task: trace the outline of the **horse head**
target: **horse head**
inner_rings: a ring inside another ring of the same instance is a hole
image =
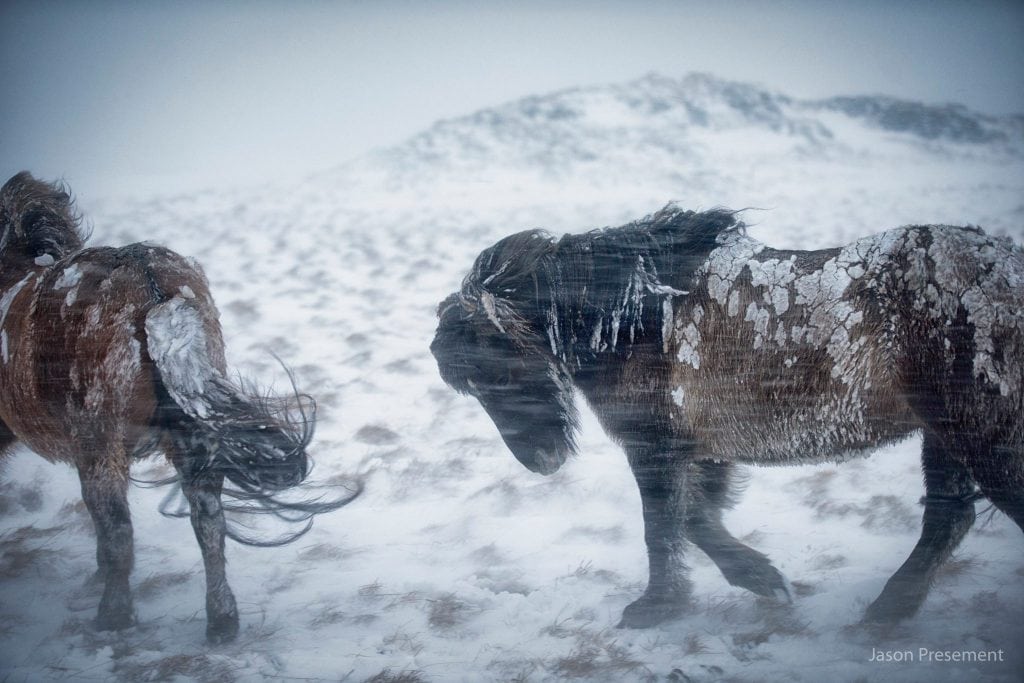
[[[0,189],[0,258],[6,259],[11,258],[34,259],[51,257],[54,261],[83,248],[84,237],[80,230],[80,218],[75,210],[70,194],[60,183],[51,184],[38,180],[25,170],[11,177]]]
[[[545,475],[555,473],[575,449],[575,437],[578,421],[569,373],[553,352],[543,324],[545,309],[543,297],[536,297],[536,272],[509,241],[529,235],[523,233],[508,238],[481,254],[461,290],[445,299],[438,308],[439,324],[431,348],[444,381],[458,392],[475,396],[498,429],[505,443],[519,461],[530,470]],[[543,248],[551,244],[533,238],[525,240],[529,246]]]

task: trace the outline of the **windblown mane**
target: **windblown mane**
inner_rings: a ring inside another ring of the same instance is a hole
[[[607,351],[630,354],[630,346],[652,332],[662,332],[671,326],[671,297],[687,294],[694,274],[714,247],[720,234],[745,228],[732,210],[718,209],[704,212],[684,211],[671,203],[660,211],[622,227],[595,230],[581,235],[566,235],[557,241],[543,230],[524,231],[504,239],[480,254],[465,281],[459,298],[465,308],[482,307],[492,321],[512,337],[526,344],[525,336],[545,329],[551,349],[561,360],[577,364],[582,356]]]
[[[55,261],[81,249],[87,236],[81,229],[81,218],[75,209],[73,201],[67,188],[60,182],[51,184],[34,178],[30,173],[23,171],[11,178],[0,190],[0,254],[13,253],[32,258],[49,254]]]

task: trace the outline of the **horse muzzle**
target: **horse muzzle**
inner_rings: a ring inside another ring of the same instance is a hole
[[[565,456],[561,455],[556,452],[539,449],[535,449],[530,458],[524,458],[513,452],[519,462],[531,471],[545,476],[550,475],[559,470],[566,460]]]

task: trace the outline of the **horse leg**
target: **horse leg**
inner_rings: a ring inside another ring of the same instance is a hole
[[[5,457],[17,441],[17,437],[11,431],[1,420],[0,423],[0,458]]]
[[[679,616],[688,604],[691,588],[684,559],[685,533],[682,520],[687,498],[687,478],[689,466],[679,464],[668,456],[639,453],[627,447],[627,455],[640,492],[649,565],[649,581],[644,594],[624,609],[618,628],[646,628]]]
[[[106,459],[101,458],[78,468],[83,499],[94,523],[97,540],[97,576],[105,583],[95,625],[101,630],[116,630],[131,626],[135,619],[129,583],[129,577],[133,563],[133,532],[127,498],[128,472],[127,457]]]
[[[196,473],[191,463],[205,462],[204,447],[190,448],[181,440],[176,440],[176,451],[172,460],[180,474],[183,491],[190,505],[190,519],[203,557],[206,582],[207,640],[213,644],[232,641],[239,631],[239,620],[235,598],[227,581],[225,566],[225,540],[226,524],[221,503],[223,475],[207,471]]]
[[[891,623],[914,615],[925,599],[936,571],[949,557],[965,536],[975,520],[974,494],[975,484],[969,471],[950,451],[951,440],[943,439],[931,432],[926,432],[923,441],[922,462],[926,489],[921,537],[906,561],[888,581],[881,594],[867,609],[863,621],[870,623]]]
[[[712,559],[730,584],[744,588],[760,595],[787,602],[791,599],[784,577],[771,563],[766,556],[740,542],[727,531],[722,522],[722,510],[730,505],[730,476],[734,466],[727,462],[704,461],[692,464],[691,504],[687,506],[684,525],[687,537]]]

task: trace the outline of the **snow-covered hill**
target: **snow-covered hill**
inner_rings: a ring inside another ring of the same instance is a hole
[[[587,416],[579,457],[549,479],[530,474],[516,463],[477,403],[444,387],[428,350],[437,302],[456,287],[477,253],[511,231],[540,226],[557,233],[624,223],[674,200],[692,208],[745,207],[753,235],[779,246],[808,248],[839,244],[863,234],[906,223],[971,223],[1024,241],[1024,125],[1022,117],[990,117],[958,105],[930,105],[878,97],[840,97],[811,102],[697,73],[677,79],[651,75],[629,83],[576,89],[520,100],[436,124],[405,142],[309,178],[304,183],[85,206],[98,245],[153,239],[203,262],[220,308],[231,362],[244,374],[285,383],[268,349],[280,354],[321,407],[314,452],[317,480],[357,471],[367,476],[367,492],[350,507],[319,519],[310,535],[279,550],[229,547],[229,575],[244,614],[239,642],[216,649],[203,644],[203,567],[187,521],[161,518],[156,509],[164,492],[135,488],[137,627],[121,634],[95,633],[89,626],[99,596],[81,586],[94,563],[93,540],[73,473],[22,450],[8,464],[0,491],[0,669],[7,680],[245,680],[448,681],[659,680],[692,681],[1020,680],[1023,600],[1024,537],[1000,514],[983,518],[942,574],[921,614],[885,639],[848,629],[917,541],[921,490],[916,439],[842,466],[753,470],[744,500],[726,519],[735,534],[772,557],[796,587],[796,604],[784,610],[729,586],[705,557],[693,551],[696,604],[691,617],[647,631],[614,630],[621,609],[639,595],[647,575],[638,496],[621,453]],[[871,663],[872,647],[906,650],[1003,649],[1007,661],[994,664]],[[142,478],[164,471],[156,458],[136,467]]]
[[[934,106],[882,97],[841,97],[811,102],[698,73],[679,79],[651,75],[626,84],[575,89],[520,100],[457,119],[441,121],[403,144],[352,163],[327,176],[336,189],[348,188],[376,204],[380,188],[388,192],[389,203],[468,205],[500,208],[546,203],[584,203],[600,205],[600,216],[627,203],[630,215],[646,210],[670,197],[689,205],[755,206],[771,209],[790,224],[806,189],[842,205],[855,201],[904,200],[885,208],[890,222],[955,219],[945,208],[952,203],[927,201],[901,212],[907,194],[953,191],[966,196],[947,199],[976,207],[966,194],[978,195],[975,183],[1005,187],[998,194],[1004,202],[972,220],[1000,217],[1021,224],[1022,206],[1014,188],[1019,187],[1024,149],[1023,117],[989,117],[955,104]],[[843,230],[843,236],[883,227],[866,225]],[[831,234],[836,218],[826,213],[819,218]]]

